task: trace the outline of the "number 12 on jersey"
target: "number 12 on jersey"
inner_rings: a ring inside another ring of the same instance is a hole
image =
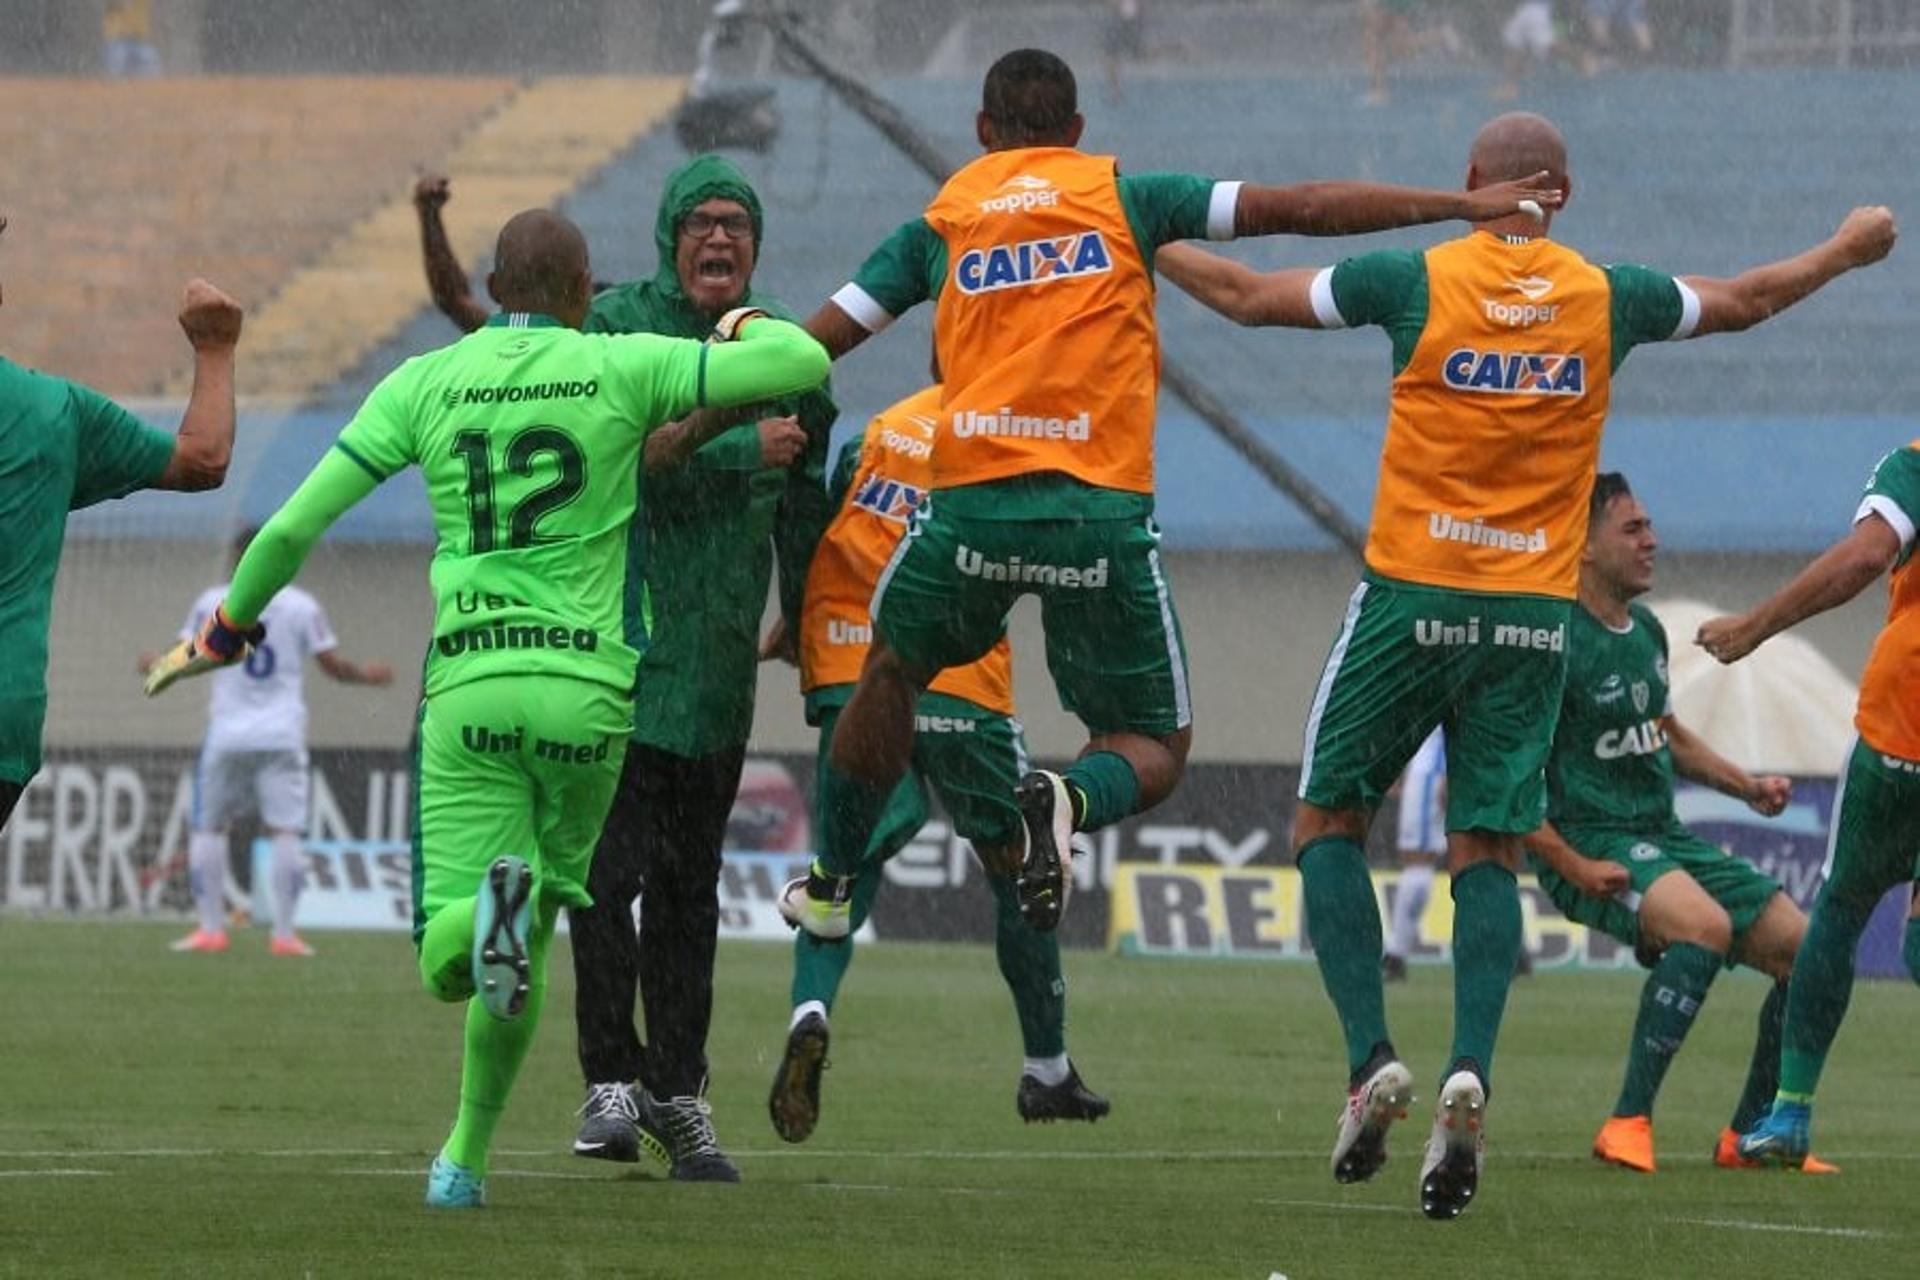
[[[470,530],[470,553],[478,554],[505,548],[516,549],[559,540],[555,535],[543,535],[537,527],[542,518],[574,501],[586,486],[586,462],[578,442],[564,430],[547,424],[526,427],[509,438],[500,461],[506,474],[532,481],[544,458],[552,458],[552,477],[521,495],[506,514],[503,530],[495,483],[499,475],[491,448],[493,437],[483,430],[462,430],[454,436],[451,452],[465,462],[468,482],[467,505]]]

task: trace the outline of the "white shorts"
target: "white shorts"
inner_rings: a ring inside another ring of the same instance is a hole
[[[1556,42],[1550,0],[1522,0],[1502,28],[1502,40],[1509,49],[1525,52],[1536,58],[1545,58]]]
[[[250,751],[204,747],[196,770],[191,825],[194,831],[226,831],[235,817],[256,813],[264,828],[305,833],[308,823],[309,762],[307,752],[290,750]]]
[[[1411,778],[1401,791],[1398,814],[1396,850],[1403,853],[1443,854],[1447,851],[1443,774],[1430,771],[1420,783]]]

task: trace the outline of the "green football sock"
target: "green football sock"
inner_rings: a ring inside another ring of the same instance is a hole
[[[1095,831],[1131,816],[1138,806],[1139,782],[1133,766],[1123,756],[1111,751],[1094,751],[1083,756],[1067,769],[1062,776],[1074,804],[1074,828],[1078,831]]]
[[[1783,982],[1773,985],[1760,1009],[1757,1032],[1748,1078],[1730,1124],[1734,1132],[1743,1134],[1749,1131],[1768,1110],[1779,1084],[1782,1030],[1787,1002],[1787,984]]]
[[[1795,961],[1787,999],[1779,1091],[1781,1095],[1795,1095],[1791,1100],[1811,1099],[1816,1089],[1828,1052],[1847,1011],[1853,986],[1855,950],[1876,902],[1854,894],[1836,894],[1831,880],[1818,899]]]
[[[835,940],[820,940],[802,929],[795,934],[791,1003],[794,1008],[811,1001],[818,1001],[831,1010],[841,982],[852,958],[854,947],[853,936]],[[855,879],[850,893],[851,931],[856,933],[866,920],[883,876],[878,864],[870,863],[862,867]]]
[[[1326,836],[1308,843],[1298,856],[1309,934],[1325,988],[1338,1013],[1348,1052],[1350,1073],[1357,1073],[1371,1059],[1375,1046],[1388,1040],[1381,969],[1382,937],[1380,914],[1360,844],[1344,836]]]
[[[816,809],[821,828],[816,865],[826,875],[844,877],[857,875],[893,790],[893,784],[879,788],[853,779],[834,767],[828,759],[822,758],[820,766]]]
[[[1643,985],[1638,1015],[1634,1024],[1623,1086],[1612,1115],[1617,1117],[1650,1116],[1664,1075],[1680,1049],[1723,962],[1722,955],[1690,941],[1669,945]]]
[[[1065,992],[1057,932],[1037,932],[1021,917],[1013,878],[989,875],[986,879],[996,901],[996,955],[1001,973],[1011,993],[1019,1023],[1025,1056],[1051,1058],[1065,1053]]]
[[[1484,1084],[1489,1084],[1493,1053],[1522,940],[1522,915],[1514,873],[1496,862],[1484,861],[1470,866],[1452,878],[1452,894],[1455,906],[1452,939],[1454,969],[1454,1035],[1448,1075],[1471,1061]]]
[[[1920,919],[1909,919],[1905,927],[1902,953],[1907,970],[1916,982],[1920,982]],[[1916,887],[1916,892],[1920,894],[1920,887]]]
[[[420,941],[418,964],[422,982],[429,994],[444,1002],[461,1002],[475,995],[471,961],[476,900],[470,897],[445,906],[427,924]]]
[[[558,908],[538,904],[528,944],[529,993],[521,1015],[512,1021],[501,1021],[490,1014],[478,997],[467,1001],[464,1055],[459,1109],[454,1128],[443,1149],[447,1159],[484,1177],[491,1142],[516,1078],[537,1031],[547,989],[547,965]]]

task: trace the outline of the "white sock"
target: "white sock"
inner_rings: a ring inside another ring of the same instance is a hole
[[[1404,958],[1413,953],[1418,944],[1418,923],[1431,895],[1435,872],[1432,864],[1412,864],[1402,869],[1392,911],[1391,938],[1386,954]]]
[[[818,1000],[809,1000],[795,1007],[790,1018],[789,1030],[796,1026],[810,1013],[817,1013],[823,1021],[828,1019],[828,1010],[824,1003]]]
[[[1063,1053],[1053,1057],[1038,1058],[1029,1056],[1024,1059],[1023,1075],[1033,1077],[1043,1085],[1049,1086],[1058,1085],[1067,1079],[1071,1069],[1068,1056]]]
[[[295,833],[276,833],[270,837],[272,856],[272,890],[273,936],[282,940],[294,936],[294,920],[299,896],[304,883],[304,853],[302,836]]]
[[[229,852],[229,840],[226,832],[192,832],[189,842],[189,880],[201,930],[209,933],[222,932],[226,926],[225,885]]]

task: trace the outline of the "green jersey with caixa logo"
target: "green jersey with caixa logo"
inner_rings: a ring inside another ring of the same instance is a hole
[[[1667,635],[1655,616],[1643,606],[1630,605],[1628,628],[1616,632],[1578,604],[1571,610],[1567,673],[1559,721],[1548,766],[1548,819],[1557,827],[1658,830],[1673,819],[1673,766],[1663,722],[1670,714]]]

